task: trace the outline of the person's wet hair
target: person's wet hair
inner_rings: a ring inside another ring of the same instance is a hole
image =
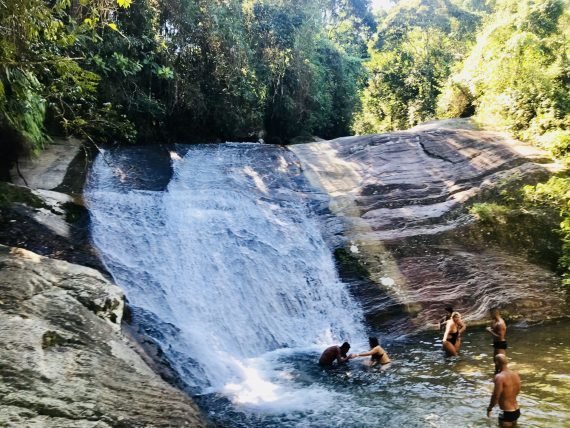
[[[453,311],[454,311],[452,306],[446,306],[445,308],[446,312],[453,313]]]
[[[350,344],[348,342],[344,342],[341,346],[340,348],[347,351],[350,349]]]
[[[375,337],[369,337],[369,344],[371,348],[373,348],[377,346],[379,346],[379,340]]]

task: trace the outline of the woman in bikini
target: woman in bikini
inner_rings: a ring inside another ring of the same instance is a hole
[[[462,322],[460,314],[454,311],[451,317],[447,322],[445,332],[443,338],[443,348],[448,356],[457,356],[459,350],[461,346],[461,334],[465,331],[466,327],[464,323]]]
[[[375,337],[369,337],[370,351],[362,353],[352,355],[351,358],[371,356],[370,363],[371,367],[378,365],[385,366],[391,362],[385,350],[381,347],[377,338]]]

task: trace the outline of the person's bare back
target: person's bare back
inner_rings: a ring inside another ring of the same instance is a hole
[[[346,354],[350,348],[350,345],[346,342],[339,346],[335,345],[331,346],[325,349],[321,356],[319,360],[319,365],[324,366],[329,366],[333,364],[336,359],[338,363],[342,363],[348,361],[349,358]]]
[[[521,389],[521,383],[519,375],[508,368],[508,361],[506,356],[502,354],[496,354],[495,359],[496,369],[497,373],[494,377],[494,387],[493,392],[487,412],[489,418],[494,405],[498,404],[503,413],[499,417],[499,425],[503,427],[512,427],[516,426],[517,421],[520,416],[520,412],[517,397]]]
[[[513,411],[518,409],[517,397],[521,388],[520,378],[518,374],[508,369],[504,369],[503,371],[495,375],[495,384],[500,383],[502,392],[498,398],[498,404],[502,411]]]

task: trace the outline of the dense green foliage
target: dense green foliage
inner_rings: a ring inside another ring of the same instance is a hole
[[[471,213],[475,215],[481,223],[482,234],[500,241],[502,245],[506,245],[521,255],[525,255],[535,261],[557,270],[562,276],[566,285],[570,285],[570,178],[567,171],[563,172],[535,185],[522,185],[515,179],[508,183],[503,188],[499,187],[494,203],[475,203],[471,209]]]
[[[366,0],[82,0],[7,0],[0,3],[0,131],[6,140],[4,151],[20,152],[40,149],[53,133],[74,134],[97,141],[150,141],[174,139],[193,140],[200,137],[239,138],[256,138],[262,131],[271,138],[287,141],[296,136],[317,134],[332,137],[349,134],[353,113],[359,106],[358,94],[364,82],[362,59],[366,52],[366,41],[375,25]]]
[[[83,137],[102,135],[127,135],[126,129],[132,128],[117,112],[99,99],[97,91],[101,76],[89,69],[89,58],[92,54],[91,45],[101,39],[100,34],[107,30],[112,23],[110,17],[117,13],[118,4],[113,0],[102,0],[91,3],[80,1],[59,0],[48,2],[41,0],[0,1],[0,133],[2,147],[2,171],[20,154],[39,151],[50,139],[48,135],[54,132],[74,133]],[[128,2],[121,0],[120,4],[127,6]]]
[[[450,74],[454,64],[466,54],[472,43],[482,12],[473,8],[479,3],[463,4],[449,0],[411,0],[402,2],[386,16],[382,18],[375,42],[371,47],[371,58],[366,65],[370,75],[367,87],[362,96],[363,109],[357,116],[354,129],[359,134],[405,129],[418,123],[435,118],[437,100],[443,86]]]
[[[570,142],[570,31],[570,3],[560,0],[527,0],[521,1],[501,0],[496,3],[495,9],[480,32],[475,46],[458,71],[451,78],[444,92],[446,96],[440,99],[440,114],[449,117],[456,116],[465,96],[475,104],[478,120],[494,127],[507,129],[520,139],[533,140],[553,151],[556,156],[564,155]],[[462,92],[453,88],[463,88]]]
[[[559,232],[562,240],[562,252],[559,263],[564,279],[565,285],[570,285],[570,177],[564,176],[559,177],[552,177],[548,182],[539,184],[535,186],[525,186],[524,191],[526,202],[534,206],[545,206],[548,208],[555,208],[560,214],[561,220]]]
[[[404,0],[387,14],[378,18],[378,31],[369,49],[371,58],[366,64],[370,79],[361,95],[362,110],[355,115],[354,131],[360,134],[405,129],[429,119],[473,116],[484,126],[508,131],[517,137],[547,149],[556,157],[564,161],[570,160],[570,2],[562,0],[498,0],[494,1],[426,0]],[[570,211],[568,207],[570,180],[564,177],[556,177],[547,182],[511,191],[518,197],[492,205],[477,205],[473,212],[484,222],[494,224],[493,234],[509,228],[512,235],[523,218],[531,224],[534,220],[548,228],[548,221],[536,220],[547,218],[541,213],[550,212],[550,219],[557,221],[557,212],[561,221],[551,245],[562,242],[562,249],[545,251],[559,258],[561,271],[570,284]]]
[[[477,120],[490,127],[509,130],[513,135],[550,150],[554,156],[567,163],[570,152],[570,3],[562,0],[527,0],[523,1],[499,0],[478,34],[477,43],[458,69],[450,78],[439,100],[439,112],[442,117],[457,117],[465,105],[474,105]],[[550,210],[558,213],[561,221],[557,232],[562,242],[559,263],[566,282],[570,285],[570,180],[564,175],[533,186],[527,186],[520,192],[522,196],[504,204],[500,210]],[[496,208],[491,216],[497,220],[501,217]]]

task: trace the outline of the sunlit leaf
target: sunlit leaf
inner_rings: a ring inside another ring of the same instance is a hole
[[[132,2],[132,0],[117,0],[117,3],[119,7],[125,8],[129,8]]]

